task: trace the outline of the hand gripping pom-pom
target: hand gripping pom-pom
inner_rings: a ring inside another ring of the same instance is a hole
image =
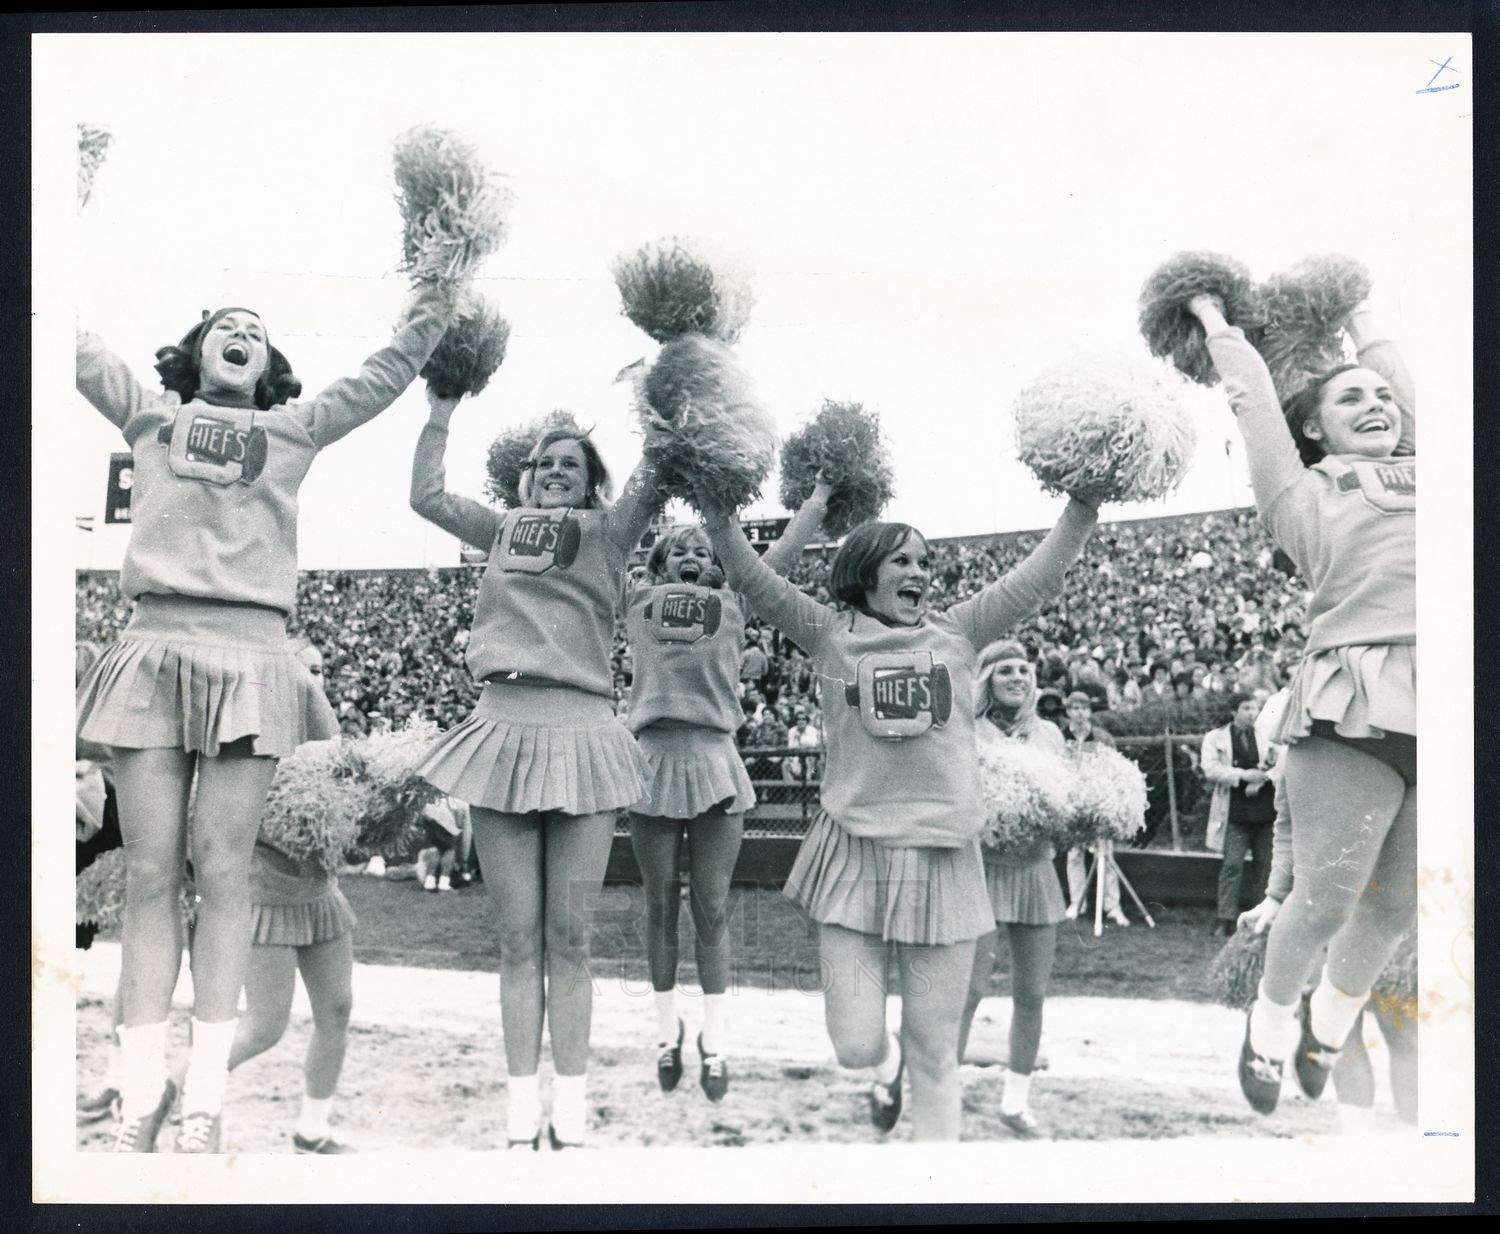
[[[1070,768],[1060,757],[1026,743],[1003,736],[991,723],[981,720],[978,726],[979,762],[986,820],[980,837],[983,846],[999,852],[1023,852],[1042,844],[1053,844],[1068,837],[1071,818]]]
[[[459,298],[453,320],[420,373],[434,393],[442,398],[455,398],[480,393],[504,360],[510,329],[509,324],[482,296],[467,288]]]
[[[119,928],[123,923],[126,892],[126,857],[124,848],[116,848],[102,854],[76,875],[75,883],[75,919],[77,924],[92,924],[105,933]],[[195,917],[196,895],[191,877],[185,873],[179,895],[179,907],[185,922],[191,924]]]
[[[86,205],[90,199],[96,172],[105,160],[112,137],[111,131],[99,126],[80,123],[78,127],[78,176],[77,189],[79,206]]]
[[[1196,444],[1196,425],[1183,400],[1184,385],[1163,366],[1143,360],[1100,359],[1076,361],[1047,371],[1019,394],[1014,407],[1018,456],[1048,492],[1075,495],[1094,501],[1142,501],[1160,498],[1178,485],[1191,461]]]
[[[832,489],[823,525],[826,534],[837,539],[854,527],[879,516],[893,493],[893,470],[887,446],[881,435],[877,416],[857,404],[827,400],[811,422],[791,435],[782,447],[780,500],[788,510],[797,510],[810,496],[821,471]]]
[[[1071,787],[1073,847],[1104,839],[1120,842],[1128,842],[1144,827],[1147,804],[1147,789],[1144,775],[1133,761],[1111,748],[1097,747],[1084,751],[1075,757]]]
[[[1269,367],[1278,396],[1284,403],[1315,378],[1338,366],[1345,359],[1343,333],[1353,312],[1369,296],[1371,281],[1366,267],[1352,258],[1336,255],[1309,258],[1268,279],[1258,290],[1260,326],[1249,335]]]
[[[567,411],[555,411],[542,418],[505,430],[490,446],[487,462],[486,493],[507,508],[517,508],[525,504],[519,494],[519,485],[532,451],[544,433],[554,428],[561,428],[576,432],[580,438],[585,432]]]
[[[368,789],[358,776],[359,766],[347,742],[335,739],[302,744],[291,756],[280,760],[267,798],[259,832],[266,842],[292,859],[314,864],[326,872],[337,871],[358,838],[358,821],[369,805]]]
[[[665,345],[638,388],[637,413],[648,433],[644,454],[654,467],[661,491],[694,504],[699,483],[729,507],[739,508],[757,497],[775,459],[775,425],[769,413],[755,398],[748,377],[726,345],[698,335],[688,335]]]
[[[1156,269],[1143,286],[1139,300],[1139,327],[1152,355],[1168,359],[1183,375],[1198,383],[1212,386],[1219,378],[1206,345],[1205,333],[1199,320],[1188,309],[1188,304],[1199,294],[1213,295],[1222,302],[1227,321],[1247,329],[1256,323],[1256,302],[1248,269],[1234,260],[1209,252],[1181,252]]]
[[[358,822],[358,847],[364,852],[398,861],[408,857],[420,840],[422,809],[442,794],[417,774],[417,768],[440,734],[434,723],[413,717],[403,729],[371,734],[356,741],[352,752],[368,795],[365,810]]]
[[[1211,963],[1208,976],[1209,988],[1216,1002],[1237,1011],[1247,1010],[1255,1000],[1263,971],[1265,952],[1269,931],[1255,933],[1248,929],[1241,929],[1231,936]]]
[[[733,344],[748,321],[754,298],[749,276],[729,260],[708,260],[685,241],[674,238],[646,245],[616,260],[613,271],[625,315],[652,338],[663,344],[693,332]]]
[[[418,282],[466,280],[503,243],[512,196],[496,172],[481,160],[471,143],[453,132],[430,126],[417,126],[398,137],[393,154],[397,201],[403,220],[402,270]]]

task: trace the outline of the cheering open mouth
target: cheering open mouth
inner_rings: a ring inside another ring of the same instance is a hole
[[[1380,414],[1361,421],[1354,429],[1357,434],[1388,432],[1393,426],[1392,421],[1384,414]]]
[[[242,367],[248,364],[250,358],[248,346],[238,341],[232,341],[223,348],[221,354],[224,361],[235,366]]]
[[[702,569],[698,561],[688,560],[680,564],[678,572],[680,581],[684,583],[694,583],[701,577]]]

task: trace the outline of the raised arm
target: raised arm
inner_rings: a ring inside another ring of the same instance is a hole
[[[782,537],[773,543],[761,558],[763,563],[778,574],[784,574],[796,564],[804,550],[821,529],[832,491],[829,485],[820,480],[815,484],[813,491],[791,519]]]
[[[834,611],[810,598],[766,565],[750,546],[731,511],[702,502],[706,532],[725,572],[727,585],[741,594],[752,609],[777,627],[808,654],[812,656],[835,619]]]
[[[452,318],[455,291],[446,284],[429,283],[421,286],[406,321],[387,345],[368,357],[356,376],[339,379],[308,402],[295,404],[293,410],[319,448],[326,447],[389,407],[408,387],[431,356]]]
[[[76,381],[78,391],[106,418],[122,429],[129,418],[145,406],[165,402],[165,395],[148,391],[140,384],[125,363],[106,348],[101,339],[90,332],[79,330],[77,334]]]
[[[1386,377],[1402,416],[1400,439],[1395,452],[1400,455],[1415,454],[1415,391],[1413,379],[1396,344],[1381,331],[1374,315],[1367,305],[1361,305],[1351,317],[1347,327],[1349,335],[1355,345],[1360,363]]]
[[[976,648],[982,648],[1002,637],[1018,623],[1061,592],[1067,571],[1080,555],[1097,522],[1097,509],[1077,497],[1072,498],[1054,527],[1026,559],[976,595],[950,608],[949,615]]]
[[[492,544],[500,526],[502,516],[492,509],[472,499],[450,493],[446,490],[444,461],[451,415],[459,400],[439,398],[428,389],[431,414],[419,437],[413,461],[410,500],[411,508],[422,517],[477,548],[487,548]]]
[[[658,486],[654,467],[647,457],[643,457],[624,485],[620,496],[608,510],[605,520],[606,536],[627,554],[634,549],[665,502],[665,497]]]

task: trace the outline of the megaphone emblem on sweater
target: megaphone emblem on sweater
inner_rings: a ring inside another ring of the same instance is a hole
[[[713,637],[719,630],[722,620],[722,603],[718,594],[708,588],[678,584],[667,584],[659,587],[648,602],[645,611],[647,626],[659,642],[691,642]]]
[[[568,569],[577,558],[581,543],[581,525],[570,509],[543,510],[522,508],[510,512],[501,533],[498,562],[501,569],[514,572],[543,573],[553,568]]]
[[[267,432],[255,424],[256,412],[230,408],[214,408],[211,414],[185,408],[179,410],[172,424],[163,425],[158,431],[157,440],[168,446],[168,467],[178,478],[198,480],[225,486],[235,483],[253,483],[263,471],[268,455]]]
[[[946,724],[952,713],[952,691],[950,675],[946,665],[934,662],[931,651],[915,650],[867,654],[859,659],[855,682],[845,686],[846,702],[859,710],[862,724],[874,736],[887,739],[898,739],[916,736]]]

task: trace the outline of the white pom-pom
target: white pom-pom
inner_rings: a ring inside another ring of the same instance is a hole
[[[977,727],[981,780],[987,821],[980,837],[985,846],[999,851],[1022,850],[1040,843],[1052,843],[1067,835],[1072,816],[1070,790],[1070,768],[1061,758],[1033,745],[1005,737],[991,723],[981,720]]]

